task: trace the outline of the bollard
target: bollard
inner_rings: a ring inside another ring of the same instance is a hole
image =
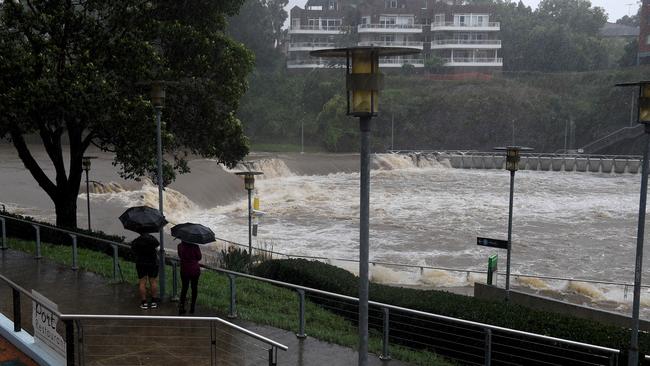
[[[36,232],[36,250],[35,259],[40,259],[42,258],[41,253],[41,249],[40,230],[40,226],[36,225],[32,225],[34,228]]]
[[[229,311],[228,318],[233,319],[237,317],[236,310],[236,295],[235,276],[231,274],[228,274],[230,286],[230,307]]]
[[[2,231],[2,245],[1,249],[4,250],[8,249],[7,245],[6,234],[6,227],[5,220],[4,218],[0,218],[0,222]]]
[[[113,281],[116,282],[117,282],[118,265],[118,249],[117,245],[112,245],[113,251]]]
[[[492,333],[491,329],[487,328],[485,331],[485,364],[486,366],[490,366],[491,364],[491,355],[492,349],[491,345],[492,341]]]
[[[382,308],[383,314],[383,330],[382,349],[382,353],[380,356],[380,360],[390,360],[391,358],[389,351],[389,308]]]
[[[299,296],[299,332],[295,335],[299,338],[302,339],[306,338],[305,329],[305,291],[302,289],[298,289],[297,292]]]
[[[177,261],[172,259],[172,301],[179,301],[179,299],[177,295],[177,284],[178,280],[177,271]]]
[[[73,234],[68,234],[71,236],[72,240],[72,270],[77,270],[78,268],[78,263],[77,243],[77,236]]]
[[[13,300],[14,332],[20,332],[21,330],[21,313],[20,296],[20,292],[16,289],[12,288]]]

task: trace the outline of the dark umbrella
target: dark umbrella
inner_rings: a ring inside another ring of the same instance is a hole
[[[138,206],[136,207],[132,207],[126,210],[119,218],[125,229],[140,233],[149,233],[158,232],[160,228],[167,224],[165,217],[161,214],[159,210],[144,206]]]
[[[215,241],[215,235],[213,231],[209,228],[200,224],[190,223],[185,223],[179,224],[171,228],[171,235],[176,238],[180,239],[183,241],[192,243],[197,244],[206,244]]]

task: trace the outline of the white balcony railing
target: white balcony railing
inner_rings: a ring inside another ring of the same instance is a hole
[[[331,49],[336,47],[335,43],[323,42],[297,42],[289,44],[289,51],[308,51],[322,49]]]
[[[410,59],[398,58],[380,58],[379,63],[379,67],[400,67],[405,64],[410,64],[416,67],[424,67],[424,60],[417,58]]]
[[[487,58],[463,57],[455,57],[453,58],[444,58],[445,66],[486,66],[499,67],[503,65],[503,58],[493,58],[495,57]]]
[[[382,23],[378,24],[358,24],[358,32],[361,33],[381,32],[384,33],[422,33],[422,25],[418,24],[389,24]]]
[[[345,63],[341,61],[339,62],[331,60],[326,59],[314,58],[309,59],[287,60],[287,68],[332,68],[336,68],[345,67]]]
[[[419,41],[363,41],[358,43],[359,46],[368,46],[391,47],[409,47],[414,48],[423,49],[423,42]]]
[[[299,26],[290,26],[289,33],[299,34],[300,33],[306,34],[309,33],[332,34],[341,33],[344,27],[340,26],[334,26],[312,25],[301,25]]]
[[[434,49],[464,48],[487,49],[497,49],[501,48],[501,40],[472,40],[450,39],[445,40],[435,40],[431,42],[431,48]]]
[[[484,22],[480,23],[474,22],[435,22],[431,24],[431,31],[442,30],[492,30],[496,31],[500,30],[500,22]]]

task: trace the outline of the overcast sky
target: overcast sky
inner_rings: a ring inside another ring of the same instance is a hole
[[[591,0],[592,5],[604,8],[609,17],[609,21],[613,22],[625,15],[635,14],[638,8],[637,0]],[[289,3],[286,9],[287,13],[293,6],[297,5],[303,7],[307,0],[289,0]],[[531,6],[531,7],[536,8],[540,0],[523,0],[524,4]]]

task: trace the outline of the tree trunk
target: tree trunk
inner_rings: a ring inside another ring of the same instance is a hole
[[[53,200],[55,205],[56,217],[56,226],[60,227],[65,228],[73,229],[77,227],[77,199],[76,195],[72,197],[62,194],[58,194]]]

